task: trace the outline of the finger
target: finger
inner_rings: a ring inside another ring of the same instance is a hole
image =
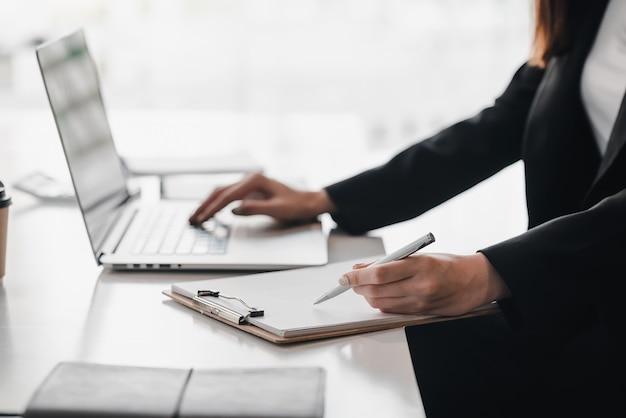
[[[195,223],[201,223],[207,220],[233,201],[240,200],[244,198],[248,195],[254,192],[258,192],[263,190],[263,182],[265,177],[261,175],[250,175],[241,181],[230,186],[217,188],[195,212],[191,219]]]
[[[197,223],[203,215],[207,208],[224,189],[226,187],[216,187],[204,201],[203,201],[189,218],[189,223]]]
[[[350,280],[351,275],[346,273],[339,278],[339,284],[343,286],[351,286],[353,285]],[[374,262],[369,262],[365,263],[357,263],[352,266],[353,270],[356,270],[364,268],[372,264]]]
[[[402,296],[398,297],[374,298],[365,298],[370,305],[372,307],[386,313],[411,314],[432,314],[435,308],[425,303],[418,298],[411,296]]]
[[[387,313],[412,314],[452,316],[460,315],[467,312],[467,310],[451,308],[445,301],[437,300],[430,300],[423,298],[418,295],[410,295],[408,296],[382,298],[371,298],[365,297],[366,301],[374,308]]]
[[[271,201],[264,201],[254,198],[250,199],[244,199],[239,206],[233,208],[232,212],[237,215],[243,216],[258,215],[260,214],[272,216],[274,217],[276,211],[274,208],[276,204]]]
[[[233,209],[233,213],[246,216],[249,215],[267,215],[281,221],[292,221],[296,218],[290,205],[286,203],[281,198],[271,197],[265,200],[251,199],[245,198],[237,208]]]
[[[343,275],[351,286],[376,285],[385,284],[405,279],[415,273],[415,267],[412,267],[412,263],[404,259],[405,260],[393,261],[385,264],[356,269],[346,273]]]
[[[406,278],[385,284],[366,285],[354,286],[353,287],[354,292],[367,298],[374,299],[403,297],[413,293],[409,281],[412,278]]]
[[[364,268],[372,264],[372,262],[368,262],[366,263],[357,263],[352,266],[353,270],[355,270],[359,269]]]

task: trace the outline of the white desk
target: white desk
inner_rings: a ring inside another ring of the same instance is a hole
[[[15,202],[10,208],[7,274],[0,284],[0,412],[21,412],[35,388],[58,361],[71,360],[134,365],[206,368],[216,367],[320,366],[327,370],[326,417],[418,417],[424,414],[404,335],[401,329],[285,346],[275,345],[183,308],[160,293],[174,282],[210,276],[198,273],[166,274],[132,273],[112,273],[101,270],[94,261],[78,210],[74,204],[45,204],[11,189],[11,182],[37,167],[55,175],[64,169],[60,146],[48,113],[29,112],[0,116],[0,178],[7,186]],[[520,167],[515,167],[487,185],[415,220],[374,232],[383,238],[389,250],[426,231],[432,231],[439,238],[432,251],[473,251],[481,246],[516,233],[524,228],[523,202],[519,202],[521,191],[510,185],[520,186]],[[374,254],[382,249],[379,237],[351,238],[338,235],[331,238],[331,257],[337,259]],[[484,211],[484,198],[492,199],[494,208]]]

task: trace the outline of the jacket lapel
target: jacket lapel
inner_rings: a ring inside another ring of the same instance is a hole
[[[620,106],[616,120],[612,129],[604,156],[603,156],[594,179],[587,193],[585,201],[587,206],[594,204],[608,194],[615,193],[615,187],[618,182],[620,184],[625,180],[614,176],[621,177],[620,173],[625,170],[618,165],[624,163],[624,146],[626,142],[626,95],[625,95]],[[599,14],[600,20],[596,25],[595,31],[590,43],[586,49],[585,58],[592,47],[608,1],[600,1],[602,5],[601,13]],[[577,88],[581,88],[578,84]]]
[[[623,99],[614,125],[612,129],[606,151],[601,163],[597,176],[594,182],[594,186],[599,181],[609,168],[615,161],[617,156],[623,149],[626,139],[626,94]]]

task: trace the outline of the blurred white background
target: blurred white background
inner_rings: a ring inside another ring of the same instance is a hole
[[[508,0],[101,0],[0,0],[0,108],[27,108],[47,106],[33,50],[35,44],[84,26],[93,53],[99,64],[108,107],[113,108],[160,109],[200,109],[264,114],[279,117],[293,115],[352,115],[366,128],[362,139],[368,148],[398,147],[419,139],[446,124],[472,114],[493,101],[528,54],[530,39],[530,1]]]

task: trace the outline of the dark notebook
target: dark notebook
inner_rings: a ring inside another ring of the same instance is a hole
[[[128,417],[174,417],[186,418],[217,417],[260,417],[318,418],[323,416],[325,383],[325,373],[323,369],[310,367],[296,368],[226,369],[174,369],[108,365],[85,363],[63,362],[58,364],[42,383],[32,397],[23,416],[24,418],[81,417],[89,418]]]

